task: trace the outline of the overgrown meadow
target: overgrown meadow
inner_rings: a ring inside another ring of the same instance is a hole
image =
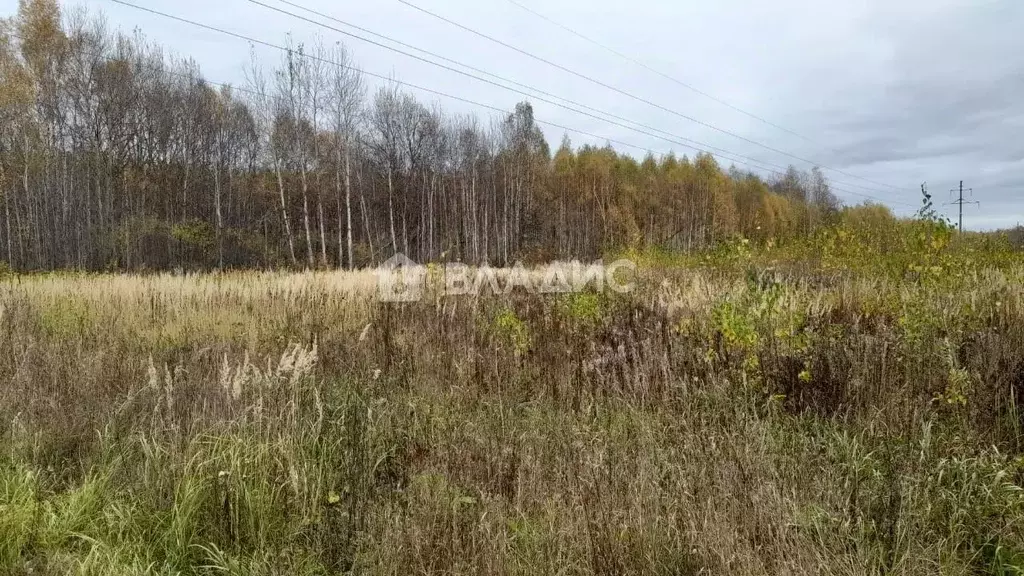
[[[6,277],[0,289],[0,434],[0,574],[281,574],[1019,574],[1024,568],[1024,419],[1024,260],[1000,238],[954,234],[941,224],[852,222],[785,245],[733,242],[712,252],[683,256],[652,251],[629,252],[640,265],[633,293],[525,294],[443,297],[430,289],[421,303],[378,302],[374,273],[232,273],[188,276],[51,274]]]

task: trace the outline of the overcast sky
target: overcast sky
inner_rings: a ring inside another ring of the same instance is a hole
[[[749,142],[753,141],[842,172],[824,170],[846,203],[860,203],[858,192],[884,199],[900,214],[909,214],[920,202],[919,184],[926,181],[938,204],[952,200],[948,192],[963,179],[981,205],[965,207],[965,226],[976,229],[1007,227],[1024,220],[1024,3],[1019,0],[645,0],[515,0],[523,5],[727,103],[801,135],[796,137],[687,89],[570,34],[506,0],[409,0],[417,5],[659,105],[747,139],[736,138],[594,84],[468,33],[393,0],[290,0],[345,21],[505,77],[671,133],[772,164],[810,168],[809,164]],[[289,32],[300,43],[321,35],[326,43],[345,42],[363,69],[509,110],[524,97],[272,11],[243,0],[130,0],[139,4],[280,44]],[[209,80],[242,84],[250,49],[247,43],[102,0],[76,2],[95,14],[104,13],[111,29],[136,30],[180,55],[194,57]],[[574,144],[620,141],[641,147],[618,149],[640,156],[643,150],[693,155],[695,151],[534,100],[536,118],[597,135],[599,139],[568,132]],[[427,103],[437,102],[449,111],[494,114],[471,105],[411,90]],[[263,47],[257,51],[268,65],[279,61],[280,53]],[[549,142],[556,147],[565,130],[544,126]],[[0,13],[13,14],[17,0],[0,0]],[[939,206],[955,219],[955,206]]]

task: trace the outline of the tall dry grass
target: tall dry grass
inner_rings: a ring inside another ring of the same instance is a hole
[[[1024,563],[1020,396],[1024,381],[1021,271],[996,268],[963,280],[964,291],[914,279],[764,271],[735,268],[644,270],[633,294],[511,295],[447,298],[431,291],[420,303],[388,304],[374,298],[376,279],[371,272],[194,276],[53,276],[12,278],[0,288],[0,378],[5,383],[0,400],[0,571],[15,574],[949,574],[1014,574]]]

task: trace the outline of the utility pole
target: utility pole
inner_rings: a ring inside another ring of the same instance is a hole
[[[964,184],[961,179],[959,187],[959,200],[949,203],[958,205],[959,209],[959,219],[958,228],[961,233],[963,232],[963,208],[964,204],[973,204],[980,205],[980,202],[974,201],[964,201]],[[968,189],[968,191],[973,198],[973,189]],[[950,193],[956,193],[958,189],[952,189]]]

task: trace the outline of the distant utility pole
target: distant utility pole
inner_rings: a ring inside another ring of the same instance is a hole
[[[949,203],[958,205],[959,209],[959,224],[958,228],[961,233],[963,232],[963,208],[964,204],[973,204],[980,205],[980,202],[974,201],[964,201],[964,184],[961,179],[959,187],[959,200]],[[973,189],[968,189],[968,191],[973,198]],[[958,189],[952,189],[950,193],[956,193]]]

